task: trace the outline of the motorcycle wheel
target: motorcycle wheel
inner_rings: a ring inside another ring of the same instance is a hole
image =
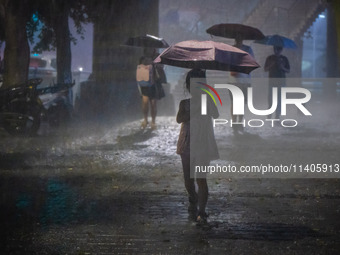
[[[5,129],[9,134],[17,136],[31,136],[36,134],[40,126],[40,113],[41,113],[39,105],[34,103],[20,102],[12,102],[8,107],[7,111],[11,113],[10,116],[5,119],[4,126]]]

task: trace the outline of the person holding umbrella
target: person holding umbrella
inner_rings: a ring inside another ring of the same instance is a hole
[[[243,40],[259,40],[265,37],[263,33],[258,29],[254,27],[241,24],[233,23],[224,23],[218,24],[212,26],[206,30],[207,33],[216,36],[235,39],[235,43],[233,46],[246,52],[254,58],[254,54],[251,47],[243,44]],[[245,99],[247,98],[247,88],[251,86],[250,74],[240,72],[230,71],[230,77],[229,82],[235,85],[240,88],[245,96]],[[233,94],[229,93],[231,102],[231,115],[233,124],[232,126],[234,134],[243,133],[244,129],[243,120],[243,115],[233,115],[233,100],[232,95]],[[247,102],[245,101],[245,105]]]
[[[264,38],[260,40],[256,40],[255,43],[266,45],[273,46],[274,53],[266,58],[264,69],[265,72],[268,72],[269,82],[268,101],[270,108],[272,104],[273,96],[272,91],[274,87],[278,89],[278,94],[277,98],[278,102],[275,114],[275,118],[278,119],[280,118],[281,110],[281,88],[285,86],[285,82],[286,74],[290,72],[290,65],[287,57],[283,56],[282,53],[283,48],[294,49],[298,48],[293,39],[288,38],[281,35],[275,34],[273,35],[268,35]]]
[[[181,156],[184,178],[185,187],[189,196],[189,204],[188,211],[195,220],[200,224],[206,224],[208,215],[205,210],[208,199],[208,187],[206,177],[206,173],[196,173],[196,178],[191,178],[195,175],[194,166],[208,166],[211,160],[218,159],[219,155],[213,129],[212,118],[218,118],[219,114],[215,105],[209,99],[208,106],[207,115],[201,115],[201,98],[202,90],[198,89],[196,83],[191,79],[198,78],[204,82],[206,77],[204,70],[196,68],[188,72],[186,78],[186,88],[190,93],[192,98],[181,100],[176,120],[181,126],[180,134],[177,144],[177,153]],[[196,184],[198,188],[196,193]]]
[[[136,78],[142,99],[142,110],[144,119],[141,125],[141,129],[145,129],[148,124],[148,119],[149,103],[151,107],[151,118],[152,120],[151,125],[151,129],[155,129],[156,125],[155,120],[156,120],[157,108],[155,95],[156,91],[155,91],[153,71],[152,62],[152,58],[143,56],[140,58],[140,62],[137,67],[136,74]]]
[[[151,61],[158,56],[158,55],[155,49],[152,49],[151,54],[146,50],[144,50],[144,55],[140,59],[140,63],[137,67],[136,78],[142,98],[142,110],[144,119],[141,124],[141,128],[145,129],[148,124],[148,120],[149,104],[151,109],[150,111],[151,117],[151,129],[156,130],[157,101],[165,96],[162,84],[167,82],[166,76],[162,64],[156,64]]]
[[[240,88],[245,96],[245,105],[247,102],[247,88],[251,86],[251,82],[250,80],[251,76],[252,75],[243,73],[237,72],[230,72],[230,77],[229,79],[230,83],[235,85]],[[233,112],[233,98],[231,93],[229,93],[231,102],[231,113],[233,125],[232,126],[234,134],[238,134],[239,132],[243,133],[244,131],[244,127],[242,123],[244,115],[234,115]],[[243,44],[243,35],[238,33],[235,37],[235,43],[233,46],[242,50],[248,53],[255,59],[253,51],[251,47]]]
[[[202,91],[208,93],[206,89],[200,89],[200,86],[206,86],[211,89],[205,80],[206,76],[203,69],[208,70],[233,71],[237,72],[248,73],[260,66],[250,54],[232,46],[227,44],[211,41],[202,41],[190,40],[177,43],[164,50],[154,61],[154,63],[160,63],[168,65],[193,69],[186,75],[186,86],[191,95],[191,99],[185,99],[180,102],[179,109],[176,120],[182,125],[177,144],[177,152],[181,157],[184,176],[185,187],[188,193],[189,199],[189,205],[188,210],[191,216],[195,216],[195,220],[200,223],[207,223],[206,207],[208,199],[208,187],[205,172],[196,173],[196,166],[209,166],[211,160],[217,159],[219,155],[214,134],[212,122],[212,118],[217,118],[219,114],[215,105],[212,100],[207,100],[207,110],[206,114],[202,114],[201,109],[201,99],[204,95]],[[192,78],[200,78],[200,81],[195,82]],[[196,193],[195,184],[199,187]]]
[[[153,64],[152,60],[158,56],[156,49],[169,47],[168,43],[162,38],[147,34],[135,37],[128,38],[124,45],[134,47],[139,47],[144,48],[144,56],[140,57],[139,65],[137,65],[136,76],[137,85],[142,98],[142,111],[144,120],[141,124],[141,128],[145,129],[149,123],[148,122],[149,105],[151,109],[150,111],[151,117],[151,128],[152,130],[156,129],[157,101],[158,100],[165,96],[164,91],[162,87],[162,83],[166,83],[166,76],[162,65],[158,64]]]
[[[278,88],[278,96],[277,98],[278,102],[277,107],[275,113],[275,118],[280,120],[281,108],[281,88],[285,86],[285,81],[286,73],[290,73],[290,65],[287,57],[283,56],[282,54],[283,46],[273,46],[274,54],[267,57],[265,62],[264,69],[265,72],[268,72],[269,79],[268,94],[268,99],[269,107],[271,107],[273,99],[273,95],[272,91],[274,87]]]

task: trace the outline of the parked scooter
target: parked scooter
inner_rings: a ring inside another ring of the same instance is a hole
[[[40,126],[40,116],[43,108],[42,107],[41,101],[37,94],[36,86],[41,83],[42,79],[38,78],[27,80],[27,83],[18,85],[14,87],[4,89],[0,87],[0,122],[1,124],[7,132],[13,135],[34,135],[38,130]]]
[[[61,123],[65,122],[71,118],[72,108],[72,104],[70,103],[69,96],[70,91],[75,84],[74,82],[70,84],[54,84],[53,86],[42,88],[37,88],[37,92],[42,103],[44,109],[42,113],[42,119],[48,121],[50,126],[54,127],[58,127]]]

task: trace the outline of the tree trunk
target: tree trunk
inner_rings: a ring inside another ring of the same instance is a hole
[[[10,87],[14,85],[23,83],[27,80],[28,74],[28,70],[30,54],[30,50],[27,38],[26,28],[27,18],[27,10],[26,6],[25,1],[18,5],[9,0],[5,10],[5,33],[6,43],[4,55],[4,64],[5,68],[4,75],[4,87]]]
[[[54,26],[56,39],[57,57],[57,83],[72,83],[71,62],[71,45],[69,25],[68,22],[70,9],[66,2],[62,1],[60,2],[54,2],[55,6],[55,13],[56,15],[54,21]]]

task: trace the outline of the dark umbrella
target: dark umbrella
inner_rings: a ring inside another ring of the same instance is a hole
[[[236,72],[249,73],[260,66],[250,54],[237,48],[224,43],[209,41],[194,41],[184,41],[171,46],[163,51],[154,61],[156,63],[161,63],[174,66],[186,68],[198,68],[212,70],[234,71]]]
[[[227,24],[218,24],[214,25],[206,30],[206,32],[212,35],[217,36],[229,38],[235,38],[240,37],[244,40],[259,40],[264,38],[265,37],[263,33],[258,29],[253,27],[244,25],[243,24],[225,23]]]
[[[157,37],[152,35],[146,34],[148,35],[144,35],[135,37],[131,37],[123,44],[130,46],[138,47],[153,48],[165,48],[169,47],[168,43],[162,38]]]
[[[268,45],[275,46],[279,46],[279,47],[295,49],[297,48],[297,46],[294,41],[286,37],[280,35],[274,34],[276,35],[269,35],[264,38],[265,39],[253,41],[256,43]]]

